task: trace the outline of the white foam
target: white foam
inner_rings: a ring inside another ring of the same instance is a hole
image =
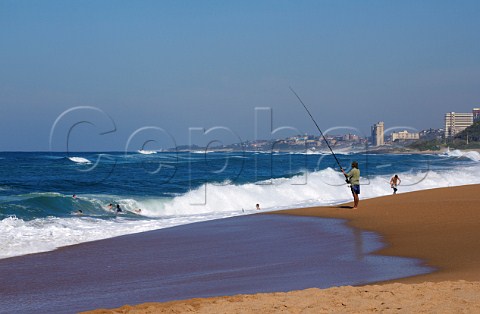
[[[68,157],[68,159],[76,163],[85,164],[91,164],[91,161],[85,158],[81,157]]]
[[[142,214],[153,217],[176,216],[185,216],[201,214],[235,212],[241,209],[253,210],[258,202],[263,210],[274,210],[287,208],[337,204],[351,200],[351,193],[341,173],[329,168],[324,170],[287,179],[283,178],[262,182],[237,185],[226,183],[214,185],[208,184],[172,199],[152,199],[141,201],[125,200],[126,207],[130,209],[136,207],[142,208]],[[480,168],[477,164],[472,166],[447,170],[435,170],[398,173],[402,181],[398,193],[452,186],[480,183]],[[392,190],[389,183],[392,175],[383,175],[370,178],[361,177],[361,199],[376,197],[391,194]]]
[[[138,150],[138,153],[146,155],[155,154],[157,153],[157,151],[147,150]]]
[[[450,149],[446,149],[448,150],[442,154],[440,154],[440,156],[453,157],[461,158],[462,157],[469,159],[473,161],[480,161],[480,153],[476,151],[462,151],[457,149],[457,150],[450,151]]]
[[[480,161],[480,153],[476,151],[468,151],[470,152],[465,152],[462,157],[465,157],[471,160],[476,161]]]
[[[98,240],[129,234],[181,225],[198,221],[203,221],[228,217],[229,215],[210,215],[206,216],[198,216],[194,219],[187,217],[178,217],[167,219],[155,219],[135,220],[120,216],[114,219],[100,219],[89,217],[58,218],[54,217],[45,218],[26,221],[13,217],[8,217],[0,221],[0,233],[2,240],[0,243],[0,259],[28,254],[51,251],[61,247],[86,242]]]

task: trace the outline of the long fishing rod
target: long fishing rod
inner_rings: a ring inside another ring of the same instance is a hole
[[[292,92],[303,106],[309,115],[316,126],[321,135],[323,139],[327,145],[341,170],[343,171],[343,169],[340,163],[332,149],[328,142],[323,133],[316,122],[312,115],[306,106],[298,95],[292,88],[293,87],[289,87]]]

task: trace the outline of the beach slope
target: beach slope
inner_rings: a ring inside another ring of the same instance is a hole
[[[434,273],[395,280],[395,283],[389,282],[359,287],[336,287],[328,289],[311,289],[281,293],[242,295],[160,303],[146,303],[134,307],[126,306],[113,310],[97,310],[92,313],[181,313],[186,312],[209,313],[274,313],[282,311],[289,313],[323,313],[337,311],[358,313],[375,311],[452,313],[457,312],[473,313],[480,311],[480,185],[467,185],[463,186],[434,189],[386,196],[367,200],[361,200],[359,209],[353,210],[350,204],[336,206],[295,209],[276,212],[276,214],[314,216],[346,219],[351,226],[380,233],[384,237],[386,246],[378,254],[417,258],[424,260],[426,264],[437,269]]]

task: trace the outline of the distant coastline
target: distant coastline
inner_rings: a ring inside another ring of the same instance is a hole
[[[305,148],[301,149],[297,147],[293,147],[280,149],[242,149],[230,147],[217,147],[213,148],[199,147],[181,147],[177,149],[169,149],[168,152],[196,152],[200,153],[209,152],[242,152],[247,151],[247,152],[270,153],[294,153],[317,154],[330,154],[331,152],[327,149],[317,149]],[[442,147],[438,150],[422,150],[404,147],[384,145],[379,147],[371,146],[361,148],[357,146],[347,147],[341,147],[333,148],[334,153],[358,153],[381,154],[442,154],[448,152],[449,148]],[[470,149],[458,149],[465,152],[472,151],[480,152],[480,148],[474,148]],[[451,151],[456,150],[452,147]]]

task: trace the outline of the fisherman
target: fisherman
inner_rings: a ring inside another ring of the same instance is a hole
[[[290,89],[297,98],[307,112],[310,117],[314,123],[331,152],[342,172],[345,176],[351,188],[354,201],[354,205],[353,209],[357,209],[359,201],[360,188],[359,183],[360,171],[358,168],[358,164],[356,161],[352,162],[352,170],[347,174],[343,169],[339,161],[335,155],[332,149],[320,128],[310,112],[306,106],[296,92],[290,87]]]
[[[354,200],[354,204],[353,209],[357,209],[358,208],[360,189],[360,185],[359,181],[360,177],[360,171],[358,168],[358,164],[355,160],[351,163],[352,168],[347,174],[342,168],[341,170],[347,179],[350,185],[352,193]]]

